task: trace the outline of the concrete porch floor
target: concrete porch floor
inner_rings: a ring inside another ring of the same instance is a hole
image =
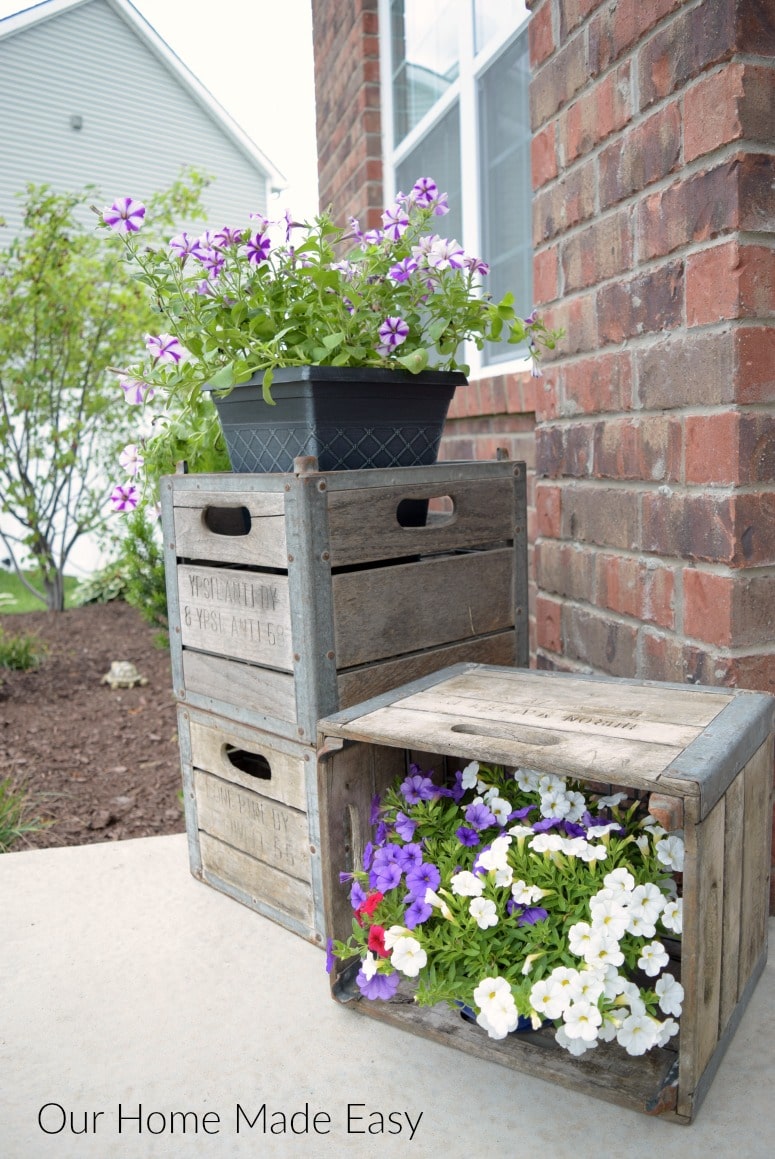
[[[702,1155],[769,1159],[775,1146],[775,1102],[772,1091],[775,1050],[775,968],[771,958],[695,1123],[687,1128],[648,1118],[475,1059],[354,1014],[329,999],[323,952],[190,877],[184,835],[4,855],[0,859],[0,1154],[6,1159],[134,1159],[138,1157],[317,1157],[373,1154],[508,1159],[647,1159]],[[247,1125],[264,1103],[268,1127],[276,1110],[289,1117],[309,1105],[308,1134],[273,1135]],[[171,1112],[193,1112],[185,1135],[170,1129]],[[384,1115],[385,1134],[369,1134],[378,1112]]]

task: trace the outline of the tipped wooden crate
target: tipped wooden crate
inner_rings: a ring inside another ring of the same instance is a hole
[[[177,697],[192,706],[308,744],[314,744],[318,718],[406,681],[462,660],[504,664],[527,664],[527,568],[524,464],[507,462],[440,464],[428,467],[324,473],[316,472],[313,460],[299,460],[297,473],[269,475],[178,475],[161,481],[173,679]],[[432,509],[424,526],[412,525],[424,516],[429,501]],[[450,511],[433,510],[444,499]]]
[[[773,764],[773,697],[758,693],[506,669],[462,664],[320,721],[319,799],[327,929],[336,938],[347,939],[353,922],[346,889],[339,884],[338,871],[360,865],[363,845],[369,838],[370,801],[405,767],[409,750],[423,750],[431,763],[455,757],[454,767],[473,759],[548,772],[650,793],[651,810],[666,824],[683,828],[685,844],[683,882],[684,922],[679,970],[685,993],[679,1041],[635,1059],[615,1043],[605,1044],[577,1059],[556,1045],[552,1030],[516,1034],[495,1042],[446,1007],[417,1008],[405,983],[392,1002],[360,1000],[352,967],[340,967],[331,978],[334,996],[361,1012],[473,1054],[624,1106],[686,1124],[694,1117],[766,962]]]
[[[178,706],[178,720],[190,865],[194,876],[311,941],[321,945],[325,936],[317,797],[316,755],[313,748],[185,706]]]

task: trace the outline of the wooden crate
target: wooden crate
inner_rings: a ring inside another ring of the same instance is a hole
[[[614,1042],[576,1059],[553,1043],[553,1031],[512,1035],[494,1042],[446,1007],[415,1007],[409,991],[390,1002],[360,1000],[352,968],[341,967],[332,984],[335,997],[363,1013],[488,1059],[634,1109],[690,1123],[708,1087],[766,961],[773,763],[773,697],[763,694],[461,664],[321,721],[319,798],[327,928],[334,937],[347,939],[353,922],[346,889],[339,884],[339,870],[359,865],[364,841],[368,840],[371,800],[405,767],[407,750],[420,749],[458,763],[473,759],[548,772],[649,792],[652,811],[685,831],[684,924],[679,967],[685,992],[679,1043],[634,1059]]]
[[[323,943],[324,924],[315,749],[185,706],[178,706],[178,717],[184,799],[191,871],[194,876],[318,945]]]
[[[527,664],[527,580],[524,464],[507,462],[440,464],[431,467],[325,473],[309,469],[314,460],[300,460],[295,474],[175,476],[163,479],[162,494],[173,677],[177,697],[190,705],[313,745],[319,717],[459,661]],[[452,512],[432,511],[425,526],[406,526],[406,506],[445,498]]]

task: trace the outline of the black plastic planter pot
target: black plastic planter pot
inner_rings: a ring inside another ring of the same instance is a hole
[[[463,373],[428,371],[415,375],[403,370],[308,366],[276,370],[271,391],[276,406],[269,406],[262,400],[262,373],[221,398],[213,394],[234,472],[263,473],[292,471],[294,457],[316,456],[320,471],[428,465],[435,463],[448,407],[456,387],[467,382]]]

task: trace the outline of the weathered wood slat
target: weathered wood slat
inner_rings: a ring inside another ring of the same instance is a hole
[[[513,556],[509,548],[460,556],[439,557],[399,566],[337,574],[332,577],[338,667],[346,668],[513,627]]]
[[[292,755],[279,749],[270,736],[264,736],[256,730],[242,729],[225,720],[211,726],[191,718],[190,727],[192,762],[194,766],[260,795],[301,811],[306,809],[305,762],[301,754]],[[262,774],[258,777],[240,769],[239,764],[247,765],[256,764]],[[269,773],[267,777],[262,766],[265,760]]]
[[[738,982],[742,913],[743,852],[747,838],[744,828],[744,775],[739,775],[730,785],[724,797],[725,811],[723,910],[723,930],[719,1032],[723,1033],[734,1011],[740,996],[740,987]]]
[[[506,728],[520,729],[532,726],[540,730],[598,737],[623,737],[631,741],[682,748],[693,740],[701,729],[697,726],[662,721],[654,722],[641,716],[606,710],[604,706],[595,707],[584,703],[573,705],[570,700],[564,705],[548,704],[545,698],[540,704],[525,704],[522,699],[504,698],[492,701],[460,694],[446,685],[443,689],[433,688],[396,702],[397,707],[417,712],[454,714],[502,725]]]
[[[425,713],[396,707],[379,709],[353,722],[342,730],[348,737],[371,743],[400,745],[407,740],[414,747],[512,766],[522,766],[569,776],[578,776],[649,790],[681,748],[674,746],[633,741],[620,736],[590,736],[528,726],[501,726],[497,722],[491,726],[474,716],[466,718],[459,714]]]
[[[199,487],[187,490],[180,477],[174,476],[175,507],[203,510],[209,507],[217,508],[226,507],[246,507],[252,516],[258,519],[284,515],[285,492],[283,484],[274,478],[271,491],[260,491],[255,489],[255,481],[252,477],[250,486],[239,486],[234,490],[227,490],[220,479],[218,487]],[[189,476],[182,478],[187,481],[194,479]]]
[[[691,952],[682,955],[682,982],[685,993],[681,1022],[681,1062],[678,1109],[683,1114],[691,1114],[694,1090],[715,1048],[719,1035],[723,925],[725,803],[722,799],[702,823],[688,828],[685,835],[686,847],[683,902],[683,945],[691,947]]]
[[[364,667],[340,671],[338,675],[339,703],[342,709],[394,688],[405,682],[463,661],[487,663],[503,665],[515,662],[516,634],[512,629],[502,632],[403,656],[396,659],[377,662]]]
[[[180,558],[259,567],[283,569],[287,568],[287,551],[284,515],[258,517],[245,508],[251,514],[250,529],[245,535],[217,534],[208,528],[205,519],[210,509],[181,506],[175,508],[174,521],[175,551]]]
[[[308,883],[280,871],[268,863],[256,859],[203,831],[200,836],[204,879],[217,888],[230,893],[280,922],[289,919],[300,924],[308,937],[313,941],[314,909],[311,889]]]
[[[481,702],[508,705],[518,701],[520,708],[547,711],[547,703],[554,714],[564,709],[581,715],[602,716],[627,724],[642,722],[671,724],[696,729],[695,736],[712,721],[733,698],[726,690],[688,689],[613,680],[597,680],[565,673],[543,673],[525,669],[504,671],[486,667],[460,672],[444,680],[444,692],[469,698],[477,711]],[[549,676],[557,678],[546,683]]]
[[[337,491],[330,494],[328,505],[330,547],[332,567],[406,556],[447,552],[513,538],[514,532],[513,483],[510,478],[499,480],[470,480],[441,485],[432,483],[418,484],[401,489],[390,487]],[[427,526],[416,528],[401,526],[398,520],[398,507],[403,500],[430,499],[449,495],[455,506],[451,516],[428,520]]]
[[[249,710],[258,718],[264,718],[278,732],[277,722],[286,722],[289,735],[296,736],[296,696],[293,674],[184,648],[182,655],[183,683],[178,695],[199,706],[226,715],[232,706],[239,706],[242,711]]]
[[[767,945],[768,893],[772,822],[773,739],[771,736],[743,769],[744,791],[744,811],[742,856],[743,864],[740,957],[738,984],[739,993],[745,988],[757,960]]]
[[[194,779],[200,829],[263,862],[267,862],[291,877],[310,882],[308,825],[306,815],[290,809],[277,802],[195,768]]]
[[[293,669],[290,603],[287,576],[220,569],[201,566],[180,565],[178,569],[178,583],[182,645],[199,650],[241,659],[289,671]]]

